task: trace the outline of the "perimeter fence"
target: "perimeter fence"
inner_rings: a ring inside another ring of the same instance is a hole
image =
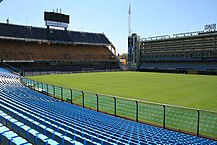
[[[112,96],[99,94],[61,87],[40,82],[25,78],[22,78],[21,81],[23,84],[37,91],[55,98],[60,100],[66,102],[84,107],[112,115],[132,120],[139,122],[150,124],[164,128],[187,133],[193,134],[198,136],[207,137],[212,139],[217,140],[217,112],[214,112],[196,109],[187,108],[169,105],[160,104],[156,103],[141,101],[132,99],[128,99]]]

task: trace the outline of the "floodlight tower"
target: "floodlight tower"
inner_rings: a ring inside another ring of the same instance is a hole
[[[129,5],[128,18],[128,64],[129,70],[137,70],[137,68],[140,64],[140,43],[138,43],[140,40],[140,36],[135,33],[132,34],[131,31],[131,5]]]
[[[128,34],[130,37],[131,33],[131,5],[129,4],[128,17]]]

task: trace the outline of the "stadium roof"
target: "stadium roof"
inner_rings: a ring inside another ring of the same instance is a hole
[[[17,25],[12,24],[0,23],[0,39],[6,39],[19,40],[32,41],[51,42],[74,44],[103,45],[112,45],[110,41],[108,39],[104,34],[96,33],[79,32],[73,31],[64,30],[52,29],[42,28],[29,26]]]

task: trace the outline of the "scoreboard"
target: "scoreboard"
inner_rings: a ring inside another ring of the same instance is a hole
[[[69,15],[62,14],[58,13],[50,12],[44,12],[44,20],[47,21],[47,20],[52,21],[60,22],[69,23]]]
[[[62,27],[67,28],[69,23],[69,15],[62,14],[58,13],[50,12],[44,12],[44,19],[47,26]]]

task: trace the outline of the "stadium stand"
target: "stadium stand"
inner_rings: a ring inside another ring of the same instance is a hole
[[[108,115],[74,105],[59,101],[43,94],[41,94],[28,88],[20,83],[20,77],[0,68],[0,128],[3,124],[5,130],[10,129],[12,135],[10,135],[0,132],[1,142],[6,141],[15,142],[14,144],[20,144],[16,142],[18,137],[24,142],[35,144],[60,144],[64,145],[73,144],[114,144],[118,144],[122,145],[127,144],[141,144],[143,145],[150,144],[208,144],[212,145],[217,144],[216,141],[206,139],[172,131],[124,119]]]
[[[84,68],[94,68],[95,70],[110,69],[120,69],[118,63],[119,61],[115,54],[115,48],[112,44],[107,38],[104,34],[94,33],[79,32],[64,30],[50,29],[16,25],[0,23],[0,58],[1,62],[7,63],[11,65],[27,71],[80,71]]]
[[[52,45],[52,46],[45,44],[35,44],[29,43],[31,44],[19,42],[12,44],[11,46],[11,42],[7,42],[3,41],[1,47],[2,47],[1,52],[1,58],[2,60],[21,61],[69,61],[101,61],[99,60],[105,61],[114,60],[112,52],[108,50],[106,46],[86,46],[82,45],[70,46],[61,45],[63,46],[57,45]]]
[[[142,39],[136,34],[132,34],[128,39],[129,46],[128,50],[129,54],[129,64],[133,66],[134,64],[136,67],[136,69],[143,71],[143,70],[148,71],[148,70],[157,71],[167,71],[165,72],[172,71],[174,72],[179,71],[183,72],[194,71],[200,73],[217,74],[217,42],[217,31],[211,31],[209,32],[202,31],[195,33],[184,33],[183,35],[170,37],[171,36],[154,37]]]
[[[111,42],[106,38],[104,34],[93,33],[81,32],[70,31],[66,31],[55,29],[51,29],[39,28],[30,26],[26,26],[16,25],[10,24],[0,23],[0,34],[1,38],[11,39],[12,38],[17,38],[20,40],[40,40],[43,42],[66,42],[70,43],[91,44],[111,44]]]

